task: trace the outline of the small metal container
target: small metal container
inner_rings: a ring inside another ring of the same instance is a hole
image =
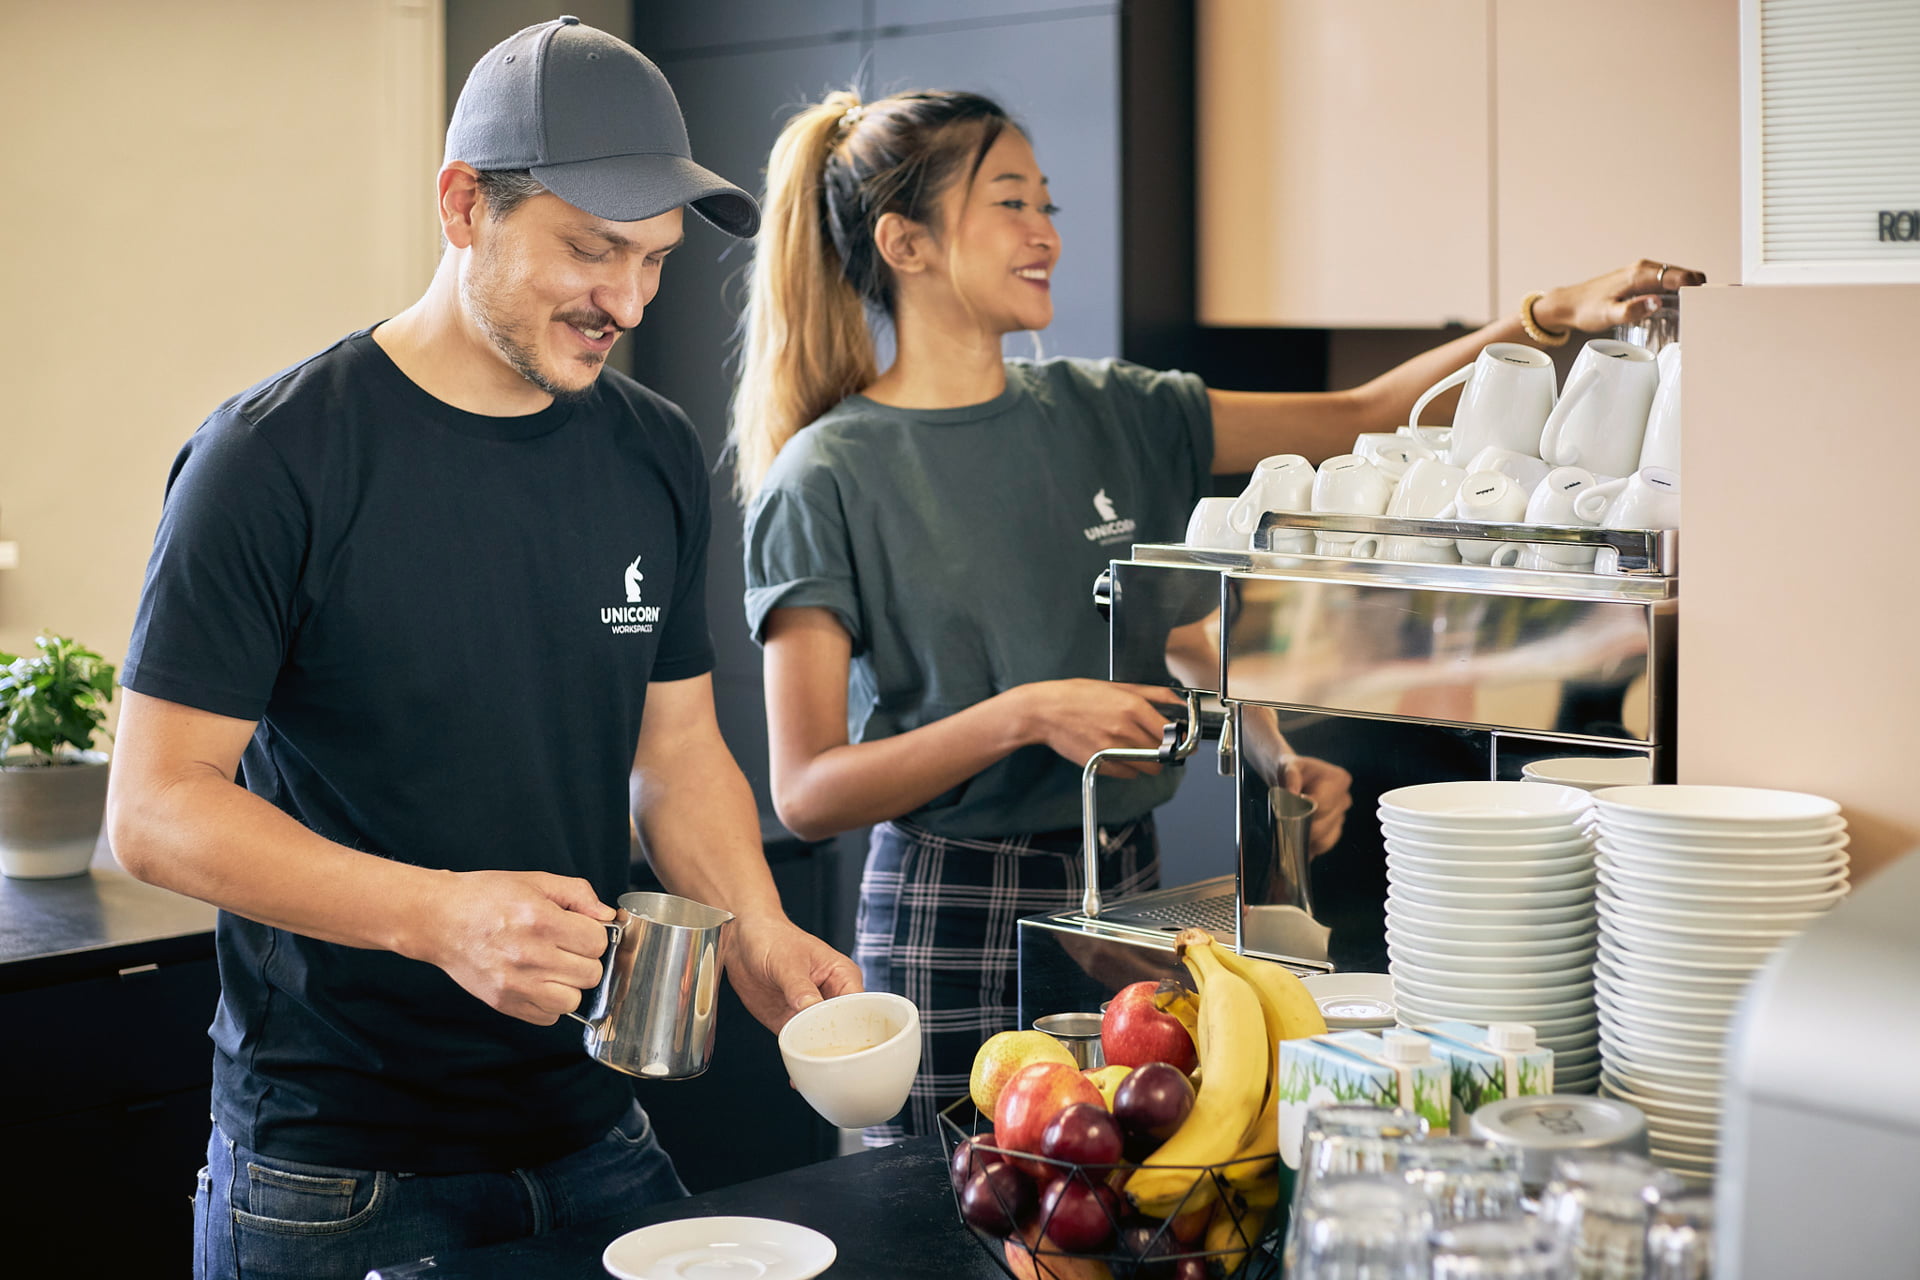
[[[1033,1029],[1053,1036],[1065,1045],[1073,1057],[1076,1064],[1083,1070],[1103,1067],[1105,1063],[1101,1042],[1102,1013],[1069,1012],[1043,1016],[1033,1022]]]
[[[719,952],[726,925],[734,919],[731,913],[667,893],[633,892],[618,898],[616,919],[607,925],[609,947],[600,983],[580,1012],[568,1014],[585,1025],[585,1051],[598,1062],[627,1074],[652,1079],[683,1079],[700,1075],[709,1064],[717,1021],[717,990],[722,964]]]

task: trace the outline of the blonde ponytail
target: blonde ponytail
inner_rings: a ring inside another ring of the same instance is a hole
[[[862,299],[847,278],[839,254],[827,233],[822,176],[831,150],[845,136],[849,114],[860,110],[857,96],[840,91],[797,115],[782,129],[770,157],[762,223],[749,272],[739,377],[731,407],[730,446],[736,463],[735,496],[744,506],[753,499],[778,453],[793,436],[841,400],[871,384],[877,376],[876,355]]]

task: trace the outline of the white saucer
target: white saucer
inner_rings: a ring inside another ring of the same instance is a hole
[[[755,1217],[709,1216],[665,1222],[631,1231],[613,1240],[602,1253],[604,1269],[621,1280],[806,1280],[823,1272],[834,1260],[838,1251],[828,1237],[813,1229],[782,1221]]]

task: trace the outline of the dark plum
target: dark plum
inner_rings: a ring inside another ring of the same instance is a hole
[[[1026,1174],[1004,1159],[994,1157],[985,1159],[968,1180],[960,1197],[961,1213],[967,1223],[993,1236],[1002,1237],[1009,1235],[1031,1216],[1037,1199],[1033,1182]]]
[[[1048,1158],[1081,1165],[1108,1165],[1120,1161],[1123,1149],[1123,1136],[1118,1122],[1104,1107],[1086,1103],[1075,1103],[1065,1108],[1050,1121],[1041,1138],[1039,1154]]]
[[[1134,1069],[1119,1084],[1113,1097],[1113,1114],[1125,1135],[1128,1158],[1137,1159],[1155,1149],[1178,1129],[1192,1109],[1195,1092],[1186,1075],[1168,1063],[1148,1063]]]
[[[1061,1249],[1070,1252],[1092,1252],[1101,1250],[1113,1239],[1115,1223],[1123,1211],[1122,1197],[1109,1186],[1074,1175],[1051,1183],[1042,1194],[1040,1205],[1042,1228],[1047,1239]]]

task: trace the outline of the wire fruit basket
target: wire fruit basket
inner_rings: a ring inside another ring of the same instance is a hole
[[[1190,1167],[1194,1183],[1179,1204],[1162,1217],[1137,1213],[1121,1188],[1139,1164],[1077,1164],[993,1146],[992,1123],[965,1097],[940,1112],[939,1121],[956,1211],[962,1223],[1007,1275],[1022,1280],[1279,1280],[1279,1247],[1292,1190],[1292,1172],[1270,1157]],[[1015,1171],[977,1180],[970,1216],[964,1174],[971,1176],[1000,1161]],[[1084,1246],[1069,1250],[1059,1240]]]

